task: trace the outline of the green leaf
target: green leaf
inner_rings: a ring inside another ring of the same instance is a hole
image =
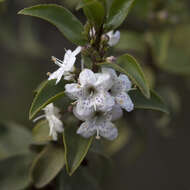
[[[0,123],[0,159],[9,158],[7,157],[14,156],[20,154],[30,153],[29,152],[29,147],[32,142],[32,137],[31,133],[27,129],[22,126],[12,123]]]
[[[75,173],[71,178],[68,174],[67,174],[65,170],[62,170],[59,176],[59,184],[60,190],[68,189],[73,190],[78,190],[76,189],[85,190],[98,190],[102,189],[100,188],[98,183],[95,177],[89,172],[88,168],[82,167],[80,168]]]
[[[34,127],[32,131],[33,136],[33,140],[34,142],[32,143],[39,144],[45,144],[53,139],[51,138],[53,137],[49,136],[49,125],[47,120],[43,120],[39,122],[38,122],[35,127]]]
[[[62,81],[55,85],[55,80],[48,80],[45,82],[39,87],[34,99],[31,106],[29,113],[29,119],[31,119],[41,110],[47,105],[52,102],[61,97],[64,95],[64,91],[65,83]]]
[[[131,8],[134,1],[135,0],[113,0],[113,1],[110,8],[108,12],[107,20],[106,21],[105,28],[107,31],[115,29],[121,25],[127,16],[130,9]]]
[[[37,17],[45,20],[56,26],[61,33],[65,35],[65,37],[69,39],[72,42],[78,45],[83,45],[85,44],[85,40],[82,34],[83,32],[83,26],[81,23],[71,12],[64,8],[64,7],[53,4],[45,4],[41,5],[37,5],[32,7],[26,8],[22,10],[17,14],[21,14],[26,15]]]
[[[64,144],[65,148],[65,154],[66,166],[68,174],[71,175],[74,173],[77,168],[78,168],[85,157],[91,145],[93,138],[94,137],[92,137],[88,139],[84,138],[77,134],[76,133],[77,127],[78,127],[76,123],[75,125],[71,123],[69,126],[65,127],[63,139]]]
[[[137,85],[143,94],[148,98],[150,97],[150,93],[148,83],[145,78],[144,74],[141,67],[140,66],[137,62],[135,58],[130,55],[126,54],[124,54],[117,59],[116,63],[110,63],[106,62],[104,63],[100,63],[97,65],[110,67],[120,72],[126,74],[132,81],[135,85]]]
[[[161,97],[156,94],[157,93],[152,90],[151,89],[151,94],[150,99],[145,98],[141,93],[140,91],[137,90],[131,91],[130,90],[129,94],[133,102],[134,102],[135,108],[142,109],[150,109],[163,112],[169,114],[169,112],[168,108],[164,102],[161,98]]]
[[[33,155],[17,155],[0,161],[0,184],[1,190],[18,190],[25,189],[31,182],[30,178],[29,177],[29,167],[33,158]]]
[[[84,11],[85,14],[92,25],[99,27],[103,22],[105,14],[104,8],[102,4],[103,3],[101,3],[97,0],[82,0],[83,4],[82,7]]]
[[[56,175],[60,172],[64,165],[64,151],[62,147],[59,147],[52,144],[49,144],[49,145],[45,147],[43,151],[37,156],[32,165],[31,170],[31,176],[34,183],[35,187],[40,188],[44,187],[46,185],[52,180],[56,177]]]

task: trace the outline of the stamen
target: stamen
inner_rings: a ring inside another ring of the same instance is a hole
[[[76,105],[78,101],[79,100],[72,102],[71,105]]]
[[[49,72],[47,72],[46,75],[49,76],[52,74]]]
[[[56,58],[53,56],[52,55],[51,60],[54,62],[56,62]]]
[[[95,112],[97,109],[96,108],[96,104],[94,102],[93,104]]]
[[[99,140],[100,138],[99,132],[99,128],[97,128],[97,130],[96,139]]]
[[[81,63],[81,72],[84,68],[84,60],[82,58]]]
[[[51,58],[54,63],[60,67],[61,67],[63,62],[55,57],[53,55]]]
[[[45,117],[45,114],[44,114],[40,116],[39,116],[32,121],[35,122]]]

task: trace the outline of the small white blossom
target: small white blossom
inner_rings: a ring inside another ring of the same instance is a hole
[[[73,78],[73,74],[70,73],[74,71],[74,64],[76,60],[76,56],[81,52],[81,48],[80,46],[78,47],[72,52],[71,50],[67,50],[64,57],[64,60],[62,61],[54,57],[52,57],[52,59],[56,65],[58,65],[60,68],[51,74],[50,75],[48,79],[48,80],[57,79],[56,81],[56,85],[61,79],[63,75],[64,77],[64,79],[67,80],[71,80]]]
[[[110,68],[102,68],[102,72],[105,73],[109,73],[113,81],[113,86],[111,87],[110,94],[114,97],[117,104],[122,108],[129,112],[133,110],[134,109],[134,105],[131,99],[128,94],[128,91],[130,91],[132,86],[131,82],[127,76],[123,74],[120,74],[119,77],[117,76],[116,71]]]
[[[114,124],[111,121],[115,120],[121,117],[122,115],[122,111],[120,107],[114,106],[112,110],[106,113],[104,112],[95,112],[93,116],[82,123],[80,127],[78,128],[77,133],[78,134],[79,134],[85,138],[88,138],[96,134],[96,139],[100,139],[100,135],[101,136],[109,140],[114,140],[118,135],[118,131]]]
[[[108,92],[108,91],[111,87],[113,84],[110,75],[105,73],[95,73],[89,69],[85,69],[80,73],[79,78],[79,83],[66,84],[65,88],[66,94],[72,99],[77,101],[76,107],[74,109],[75,113],[80,116],[81,120],[86,120],[86,118],[91,116],[94,112],[95,111],[101,111],[106,112],[111,110],[114,104],[115,104],[114,99]]]
[[[51,103],[49,104],[43,109],[45,113],[45,114],[38,117],[34,120],[34,122],[40,119],[45,117],[47,120],[48,121],[50,130],[49,135],[53,137],[51,138],[56,141],[57,139],[57,133],[60,133],[64,131],[63,124],[61,120],[60,119],[59,109],[52,104],[54,103]]]
[[[106,34],[107,36],[108,34],[109,39],[108,43],[110,46],[114,46],[115,45],[119,42],[120,36],[120,32],[118,31],[117,30],[114,34],[114,31],[111,31]]]

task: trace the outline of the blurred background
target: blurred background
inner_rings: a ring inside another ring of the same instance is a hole
[[[133,54],[140,62],[144,70],[152,88],[156,89],[167,103],[171,111],[170,115],[165,115],[154,111],[142,110],[136,110],[129,114],[125,115],[125,127],[121,127],[120,137],[115,144],[109,144],[106,149],[108,154],[112,155],[114,165],[112,171],[102,185],[102,189],[116,189],[121,190],[125,189],[134,190],[140,189],[145,190],[190,190],[190,184],[189,176],[190,166],[190,154],[189,147],[190,143],[189,112],[190,102],[189,98],[190,86],[190,2],[186,0],[137,0],[127,19],[119,29],[121,32],[121,39],[119,44],[112,50],[114,56],[126,52]],[[33,97],[34,90],[40,82],[47,78],[46,73],[54,71],[56,67],[51,61],[52,54],[60,59],[64,57],[65,49],[74,48],[70,42],[66,40],[55,27],[48,23],[39,19],[17,15],[18,11],[26,7],[41,3],[58,3],[68,8],[85,24],[85,18],[81,10],[78,11],[74,10],[79,0],[0,0],[0,102],[0,122],[3,123],[11,122],[20,125],[28,130],[18,134],[29,138],[25,138],[25,146],[30,142],[30,138],[29,132],[32,128],[32,123],[28,119],[28,113]],[[7,144],[2,136],[5,127],[1,124],[0,133],[0,159],[8,158]],[[10,141],[19,137],[13,132]],[[13,148],[16,153],[17,146],[13,147],[13,143],[9,147]],[[17,148],[20,150],[22,142]]]

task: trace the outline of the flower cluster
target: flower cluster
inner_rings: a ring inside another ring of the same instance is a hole
[[[76,56],[82,51],[82,47],[78,47],[72,52],[71,50],[67,50],[64,57],[64,60],[62,61],[54,57],[52,59],[56,65],[60,67],[59,69],[50,75],[48,80],[56,79],[56,84],[60,81],[63,76],[65,80],[74,81],[78,82],[69,83],[65,85],[65,91],[68,97],[74,101],[72,104],[73,106],[73,113],[79,120],[83,121],[76,133],[79,134],[85,138],[88,138],[96,134],[96,138],[99,139],[101,136],[109,140],[115,139],[118,135],[118,131],[113,122],[118,119],[123,115],[123,109],[129,112],[133,110],[134,106],[132,101],[127,92],[131,89],[132,84],[126,75],[122,74],[118,76],[115,70],[108,68],[102,67],[100,71],[95,73],[90,69],[81,67],[81,71],[79,75],[75,76],[74,71],[74,64],[76,60]],[[50,135],[52,135],[54,140],[58,139],[57,138],[57,132],[63,132],[63,125],[59,118],[55,112],[52,103],[44,108],[45,114],[50,126]],[[120,36],[120,32],[118,31],[115,32],[111,31],[105,34],[108,38],[107,44],[110,46],[114,46],[119,40]],[[90,32],[90,36],[95,35],[95,31],[93,27]]]

